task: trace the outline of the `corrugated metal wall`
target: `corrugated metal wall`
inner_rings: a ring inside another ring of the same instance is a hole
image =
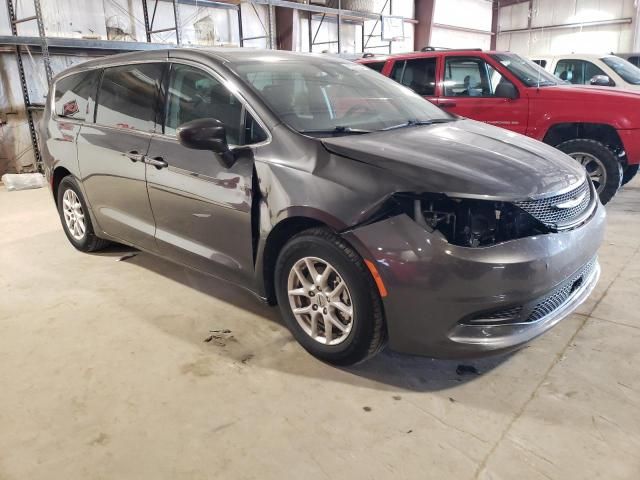
[[[596,53],[625,52],[634,50],[634,38],[638,49],[638,37],[637,6],[633,0],[533,0],[529,25],[529,2],[499,8],[499,31],[523,29],[534,29],[529,31],[498,34],[497,49],[508,50],[528,56],[573,53]],[[632,18],[634,23],[617,23],[599,26],[579,26],[568,28],[557,28],[557,26],[585,22],[615,22]]]
[[[42,2],[43,16],[48,36],[145,42],[142,0],[52,0]],[[8,170],[30,170],[34,162],[28,128],[23,109],[23,101],[14,54],[0,52],[0,174]],[[179,3],[183,45],[239,45],[238,17],[233,9]],[[343,0],[342,8],[414,18],[414,0]],[[261,37],[267,35],[268,23],[267,6],[261,5],[242,4],[244,37]],[[43,102],[46,91],[46,83],[40,57],[34,54],[32,62],[25,54],[25,67],[28,73],[31,102]],[[362,26],[345,21],[341,32],[342,52],[362,52]],[[295,12],[293,46],[300,51],[309,51],[308,17],[306,12]],[[318,30],[316,42],[331,42],[337,40],[337,24],[335,18],[327,17],[319,30],[320,18],[316,15],[312,22],[312,32]],[[174,18],[171,3],[160,1],[158,5],[154,29],[171,28]],[[51,55],[54,74],[74,63],[85,61],[88,56]],[[392,52],[413,51],[413,25],[404,23],[405,40],[392,43]],[[379,23],[367,20],[364,24],[365,35],[372,34],[369,46],[389,44],[380,40],[381,27]],[[4,0],[0,0],[0,35],[11,35]],[[33,0],[14,0],[18,7],[18,17],[34,15]],[[19,35],[37,36],[37,27],[34,21],[19,25]],[[175,32],[153,34],[154,43],[175,43]],[[268,38],[245,41],[245,47],[269,47]],[[327,51],[337,53],[337,42],[313,48],[315,52]],[[388,53],[387,49],[373,50],[375,52]]]

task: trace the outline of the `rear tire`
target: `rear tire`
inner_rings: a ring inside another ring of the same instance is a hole
[[[77,249],[84,252],[91,252],[100,250],[106,247],[110,242],[96,236],[91,221],[88,208],[85,200],[77,183],[73,177],[69,175],[63,178],[58,187],[57,196],[57,204],[60,217],[64,232],[72,245]]]
[[[375,355],[385,346],[386,334],[382,303],[377,287],[369,271],[356,251],[341,238],[324,228],[313,228],[294,236],[283,248],[278,258],[275,270],[276,295],[283,318],[294,337],[312,355],[328,363],[344,366],[359,363]]]
[[[600,199],[603,204],[607,203],[613,198],[620,187],[623,177],[622,165],[615,154],[603,144],[597,141],[588,139],[577,139],[564,142],[555,147],[562,151],[584,165],[596,188],[599,194]]]
[[[638,172],[640,165],[640,164],[636,164],[634,165],[628,165],[625,167],[622,181],[622,185],[626,185],[628,183],[635,177]]]

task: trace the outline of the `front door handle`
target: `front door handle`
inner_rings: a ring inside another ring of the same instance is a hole
[[[125,153],[122,153],[122,155],[128,158],[133,162],[144,161],[144,155],[139,153],[137,150],[132,150]]]
[[[150,165],[154,166],[158,169],[160,169],[168,167],[168,163],[161,157],[153,157],[155,158],[148,157],[144,157],[144,162]]]
[[[454,101],[441,101],[439,104],[440,107],[445,108],[452,108],[456,106],[456,102]]]

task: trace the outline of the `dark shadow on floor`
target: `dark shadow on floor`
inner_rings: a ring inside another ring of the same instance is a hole
[[[505,362],[511,355],[496,356],[477,360],[453,361],[398,354],[387,349],[365,363],[350,368],[338,368],[322,363],[308,354],[297,344],[284,325],[277,307],[271,307],[247,290],[227,282],[178,265],[147,253],[135,251],[127,247],[113,246],[109,250],[95,255],[117,256],[138,253],[125,261],[198,291],[206,295],[265,319],[274,324],[264,342],[257,342],[255,338],[248,340],[241,338],[242,324],[234,331],[236,343],[218,347],[213,344],[202,344],[202,338],[194,336],[193,332],[182,332],[182,328],[188,329],[178,319],[168,320],[174,324],[167,326],[167,319],[148,319],[169,333],[212,349],[244,365],[248,358],[255,367],[271,369],[302,376],[326,379],[381,390],[392,390],[401,389],[423,392],[449,389],[474,380]],[[262,320],[247,318],[247,322]]]
[[[115,243],[110,243],[107,247],[102,250],[95,252],[90,252],[89,254],[93,255],[109,257],[120,257],[127,256],[130,254],[136,254],[140,252],[136,248],[121,244]]]

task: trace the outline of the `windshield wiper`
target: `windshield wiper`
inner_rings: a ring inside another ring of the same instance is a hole
[[[354,128],[347,126],[340,126],[335,127],[331,129],[305,130],[300,131],[300,133],[307,134],[361,134],[372,133],[372,130]]]
[[[419,120],[415,120],[409,119],[407,122],[389,127],[385,128],[379,131],[385,131],[392,130],[400,128],[415,126],[428,125],[446,123],[456,120],[454,119],[447,119],[443,118],[443,119]]]

